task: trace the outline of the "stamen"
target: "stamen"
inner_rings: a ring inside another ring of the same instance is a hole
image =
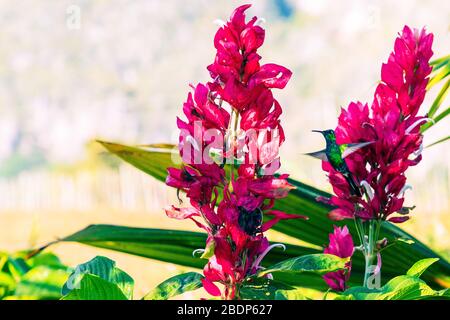
[[[422,152],[424,147],[423,148],[423,143],[421,143],[419,149],[413,153],[416,157],[421,155]]]
[[[423,118],[416,121],[405,130],[405,134],[408,134],[421,123],[424,122],[430,122],[434,123],[435,121],[433,119],[429,118]]]
[[[363,179],[360,183],[361,186],[364,187],[365,190],[370,200],[373,200],[374,196],[374,193],[372,188],[368,182],[364,180]]]
[[[196,254],[199,253],[203,254],[205,251],[205,249],[197,249],[193,251],[192,254],[193,257],[196,257]]]
[[[254,268],[258,268],[261,262],[266,255],[274,248],[279,247],[277,248],[282,248],[284,252],[286,250],[286,246],[285,245],[280,243],[276,243],[271,245],[260,255],[258,257],[255,261],[252,266],[252,270]]]
[[[398,194],[398,197],[403,197],[405,192],[409,189],[410,190],[412,190],[412,186],[408,184],[405,184],[405,185],[400,191]]]

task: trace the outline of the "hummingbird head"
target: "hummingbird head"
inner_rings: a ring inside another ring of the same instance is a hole
[[[322,134],[327,142],[334,142],[336,140],[335,135],[335,134],[334,130],[330,129],[322,131],[318,130],[312,130],[312,132],[317,132]]]

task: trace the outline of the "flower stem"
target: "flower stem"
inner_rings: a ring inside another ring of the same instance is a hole
[[[362,251],[365,259],[365,268],[363,286],[367,288],[369,287],[369,277],[373,274],[374,270],[373,264],[377,254],[376,244],[378,240],[380,227],[381,222],[377,219],[369,220],[364,222],[359,218],[355,218],[355,223],[358,235],[360,239]],[[368,232],[366,232],[364,224],[368,223]]]

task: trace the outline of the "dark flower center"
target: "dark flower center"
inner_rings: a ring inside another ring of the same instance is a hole
[[[244,208],[243,207],[239,207],[239,216],[238,221],[239,225],[244,232],[251,236],[257,235],[255,234],[259,232],[260,232],[261,224],[262,224],[263,214],[262,209],[258,208],[252,211],[248,211]]]

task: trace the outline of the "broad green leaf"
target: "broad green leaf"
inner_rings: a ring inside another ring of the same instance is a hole
[[[406,274],[410,276],[420,277],[432,264],[436,263],[439,259],[437,258],[430,258],[426,259],[423,259],[419,261],[418,261],[408,270]]]
[[[122,292],[127,299],[132,299],[134,283],[134,281],[127,273],[116,267],[116,263],[114,261],[102,256],[98,256],[87,262],[79,265],[78,265],[71,274],[68,280],[64,285],[62,289],[62,294],[66,295],[74,289],[80,286],[80,282],[82,282],[85,274],[95,275],[117,286]],[[87,283],[93,279],[88,279]]]
[[[167,144],[162,144],[148,145],[145,149],[137,147],[127,146],[119,144],[102,141],[99,141],[108,151],[118,156],[125,161],[131,164],[144,172],[149,173],[151,172],[153,176],[159,180],[164,181],[167,175],[166,167],[177,166],[180,160],[178,155],[173,153],[173,145]],[[173,159],[178,159],[174,163]]]
[[[307,255],[293,258],[280,262],[260,272],[258,276],[263,276],[272,273],[295,273],[310,272],[318,274],[323,274],[339,270],[344,269],[346,264],[350,260],[347,258],[341,258],[334,255],[326,254],[310,254],[312,255]]]
[[[14,289],[16,285],[16,282],[13,277],[9,274],[5,272],[0,271],[0,288],[3,288],[7,290],[5,291],[9,291]]]
[[[90,274],[84,274],[80,280],[78,288],[72,290],[66,295],[61,300],[127,300],[127,298],[119,287],[115,284],[111,282],[107,281],[100,277],[96,275]]]
[[[349,299],[366,300],[413,300],[436,299],[449,299],[448,293],[448,289],[439,291],[434,290],[422,280],[418,276],[430,265],[434,262],[428,259],[415,264],[411,269],[411,275],[406,275],[398,276],[392,279],[385,285],[379,289],[370,289],[363,287],[353,287],[348,289],[335,299],[339,300],[349,298]]]
[[[93,246],[127,253],[168,262],[180,264],[186,266],[198,268],[203,268],[206,262],[205,260],[198,257],[193,257],[193,251],[200,248],[204,247],[206,240],[206,234],[197,232],[159,229],[138,228],[109,225],[92,225],[60,240],[62,241],[77,242]],[[280,261],[287,257],[294,257],[307,254],[318,253],[319,251],[315,249],[289,244],[285,244],[286,251],[274,249],[263,260],[263,265],[270,265]]]
[[[311,300],[304,296],[303,294],[303,290],[301,289],[295,289],[293,290],[278,290],[275,294],[275,300]]]
[[[389,281],[381,290],[383,293],[379,295],[376,299],[379,300],[414,300],[421,299],[432,296],[436,294],[434,290],[429,287],[426,283],[417,277],[407,275],[403,276],[399,276]]]
[[[33,296],[19,296],[9,295],[7,296],[2,298],[2,300],[15,300],[13,301],[22,300],[41,300]],[[55,299],[50,299],[53,300]]]
[[[322,246],[328,242],[328,235],[333,228],[333,224],[340,225],[348,224],[349,230],[355,238],[356,230],[351,221],[336,222],[328,219],[326,214],[333,208],[326,204],[316,201],[317,197],[331,197],[328,193],[294,180],[290,179],[290,183],[294,185],[297,189],[291,191],[287,197],[276,202],[274,209],[292,213],[301,213],[308,216],[310,220],[285,220],[278,223],[273,229],[316,246]],[[383,277],[384,281],[397,275],[404,274],[415,261],[426,258],[440,258],[440,260],[424,273],[423,278],[431,284],[441,287],[450,287],[450,264],[445,260],[421,242],[395,225],[385,221],[381,228],[380,238],[394,239],[399,238],[411,239],[415,244],[399,244],[383,251]],[[101,142],[107,149],[141,170],[161,181],[165,180],[167,173],[166,168],[178,165],[172,161],[172,146],[161,148],[152,147],[151,151],[142,148],[125,146],[120,144]],[[356,254],[353,258],[352,280],[358,283],[362,282],[364,263],[362,255]],[[158,257],[159,253],[152,256],[157,259],[166,261],[172,259],[163,254],[160,259]],[[187,265],[193,264],[192,259],[188,257],[190,253],[184,256],[188,260]],[[178,256],[176,261],[171,262],[186,265]],[[197,247],[202,248],[204,244]]]
[[[206,234],[202,233],[185,231],[153,229],[138,228],[108,225],[92,225],[82,230],[61,240],[62,241],[73,241],[93,246],[132,254],[145,257],[201,269],[205,266],[206,261],[200,257],[193,257],[193,251],[204,246],[206,239]],[[269,266],[286,259],[320,252],[319,250],[285,243],[286,249],[285,251],[274,249],[263,259],[263,266]],[[319,290],[326,290],[327,286],[321,277],[312,274],[308,275],[298,274],[294,275],[288,274],[281,274],[277,277],[281,280],[295,286],[301,286]]]
[[[56,268],[61,268],[66,269],[67,267],[60,261],[59,257],[52,253],[48,252],[42,252],[27,260],[26,261],[28,265],[32,268],[39,266],[46,266]]]
[[[293,286],[312,289],[320,291],[326,291],[328,288],[328,286],[323,279],[322,275],[311,273],[276,273],[276,279],[281,282],[289,284]],[[359,285],[361,283],[358,281],[356,282],[350,281],[348,283],[349,286]],[[288,259],[288,256],[284,257]]]
[[[31,268],[22,257],[15,257],[9,256],[8,259],[7,265],[9,271],[16,281],[20,281],[20,280]]]
[[[57,269],[41,265],[32,269],[24,275],[18,283],[13,295],[17,297],[31,297],[34,299],[59,299],[61,296],[61,289],[68,277],[68,272],[63,269]]]
[[[438,298],[441,297],[448,299],[450,299],[450,289],[445,289],[438,291],[436,295],[434,296]]]
[[[203,248],[206,241],[206,234],[184,231],[138,228],[127,227],[108,225],[92,225],[80,231],[62,239],[62,241],[66,241],[77,242],[93,246],[132,254],[145,257],[202,269],[206,261],[192,255],[195,249]]]
[[[375,300],[383,293],[382,290],[373,289],[369,289],[365,287],[359,286],[354,286],[356,287],[351,287],[341,294],[335,297],[334,300]]]
[[[276,300],[276,293],[281,290],[291,290],[296,289],[280,281],[263,278],[252,277],[245,280],[241,286],[239,290],[240,294],[240,298],[246,300]]]
[[[177,295],[179,295],[185,292],[192,291],[202,287],[201,279],[204,277],[201,274],[193,272],[189,272],[183,274],[177,275],[166,280],[160,284],[155,288],[143,297],[143,300],[166,300]]]
[[[0,252],[0,271],[2,271],[6,264],[8,260],[8,254],[4,252]]]

